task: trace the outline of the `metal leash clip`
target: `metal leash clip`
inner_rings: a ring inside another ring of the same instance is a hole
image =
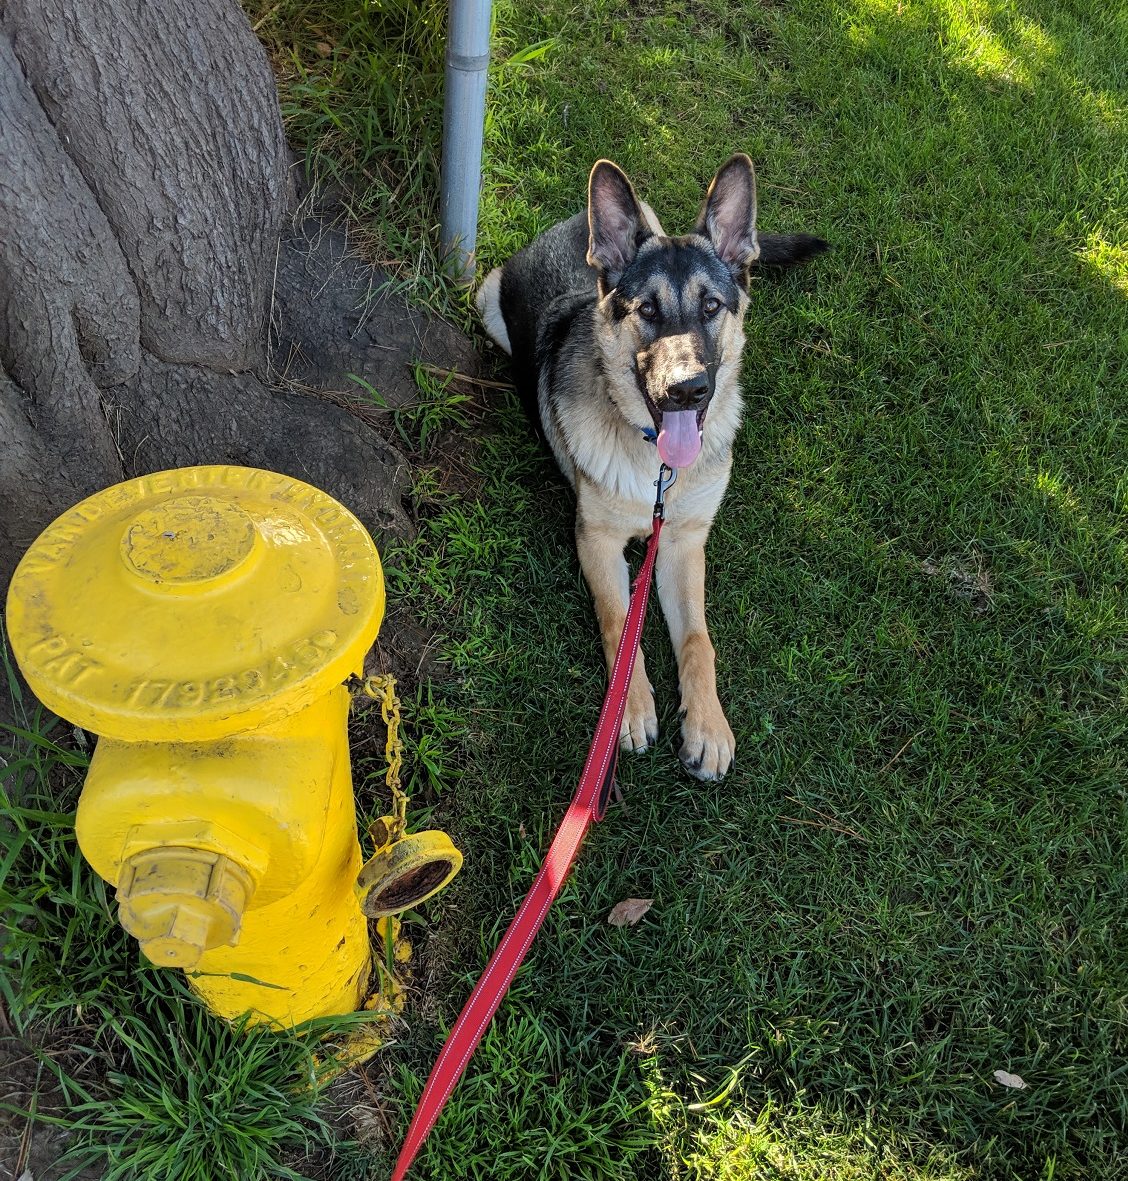
[[[658,479],[654,482],[657,492],[653,516],[664,521],[664,504],[666,492],[673,486],[677,478],[677,470],[669,467],[666,463],[661,463]]]

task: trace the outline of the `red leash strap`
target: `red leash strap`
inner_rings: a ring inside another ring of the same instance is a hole
[[[626,698],[640,640],[663,518],[663,494],[673,480],[664,483],[665,466],[657,481],[658,493],[651,538],[633,590],[607,693],[577,790],[533,884],[456,1021],[432,1069],[393,1170],[392,1181],[402,1181],[451,1094],[508,989],[548,911],[563,884],[591,822],[602,817],[613,774]]]

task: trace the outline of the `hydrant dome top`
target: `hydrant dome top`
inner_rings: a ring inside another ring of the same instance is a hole
[[[201,466],[145,476],[111,487],[80,503],[49,526],[26,553],[11,581],[8,609],[13,648],[32,689],[50,709],[92,731],[126,741],[217,738],[283,718],[339,684],[360,667],[383,618],[385,591],[378,553],[366,530],[345,507],[310,485],[275,473],[231,466]]]
[[[239,566],[253,552],[256,536],[255,522],[239,505],[210,496],[181,496],[138,514],[126,529],[121,542],[123,556],[131,570],[157,584],[203,588],[203,584]]]

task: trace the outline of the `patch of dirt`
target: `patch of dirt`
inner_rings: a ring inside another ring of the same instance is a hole
[[[976,546],[971,546],[963,557],[951,555],[938,560],[926,559],[920,563],[920,569],[927,577],[944,579],[951,595],[966,603],[974,616],[981,616],[990,612],[994,606],[993,582],[983,554]]]
[[[321,1101],[321,1114],[343,1139],[352,1143],[347,1151],[348,1161],[342,1160],[340,1154],[322,1149],[284,1157],[283,1163],[311,1181],[339,1181],[343,1175],[360,1175],[347,1165],[354,1164],[357,1157],[365,1158],[371,1155],[371,1161],[364,1160],[364,1176],[380,1176],[378,1165],[397,1149],[398,1101],[387,1102],[384,1080],[373,1081],[383,1071],[376,1067],[369,1078],[370,1063],[340,1076],[329,1085]]]
[[[389,1102],[386,1092],[386,1081],[383,1070],[375,1070],[371,1078],[366,1065],[333,1081],[326,1096],[325,1104],[336,1126],[346,1129],[351,1138],[369,1151],[389,1152],[396,1147],[397,1120],[400,1106],[398,1101]]]
[[[32,1181],[57,1181],[73,1166],[60,1163],[70,1143],[69,1132],[31,1117],[33,1112],[40,1117],[65,1115],[67,1107],[62,1095],[52,1083],[50,1069],[41,1062],[42,1056],[50,1056],[72,1075],[89,1074],[81,1059],[70,1048],[76,1031],[54,1031],[36,1044],[12,1032],[5,1012],[0,1008],[0,1100],[5,1106],[0,1112],[0,1179],[11,1181],[27,1177]],[[89,1167],[74,1175],[76,1181],[100,1181],[103,1170]],[[19,1109],[29,1115],[20,1115],[9,1108]]]
[[[415,619],[405,607],[397,603],[393,595],[389,600],[385,618],[374,646],[366,658],[364,669],[366,676],[381,672],[392,673],[396,678],[398,692],[401,700],[413,694],[419,683],[428,679],[436,669],[438,638]]]

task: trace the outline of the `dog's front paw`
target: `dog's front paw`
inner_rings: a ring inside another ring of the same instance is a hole
[[[679,753],[680,760],[691,775],[703,781],[712,781],[721,779],[730,768],[735,752],[735,738],[719,704],[715,702],[709,707],[687,710],[682,726],[683,745]]]
[[[655,704],[651,688],[644,677],[639,683],[637,672],[629,691],[620,734],[620,747],[625,750],[636,752],[644,751],[658,738],[658,725]]]

